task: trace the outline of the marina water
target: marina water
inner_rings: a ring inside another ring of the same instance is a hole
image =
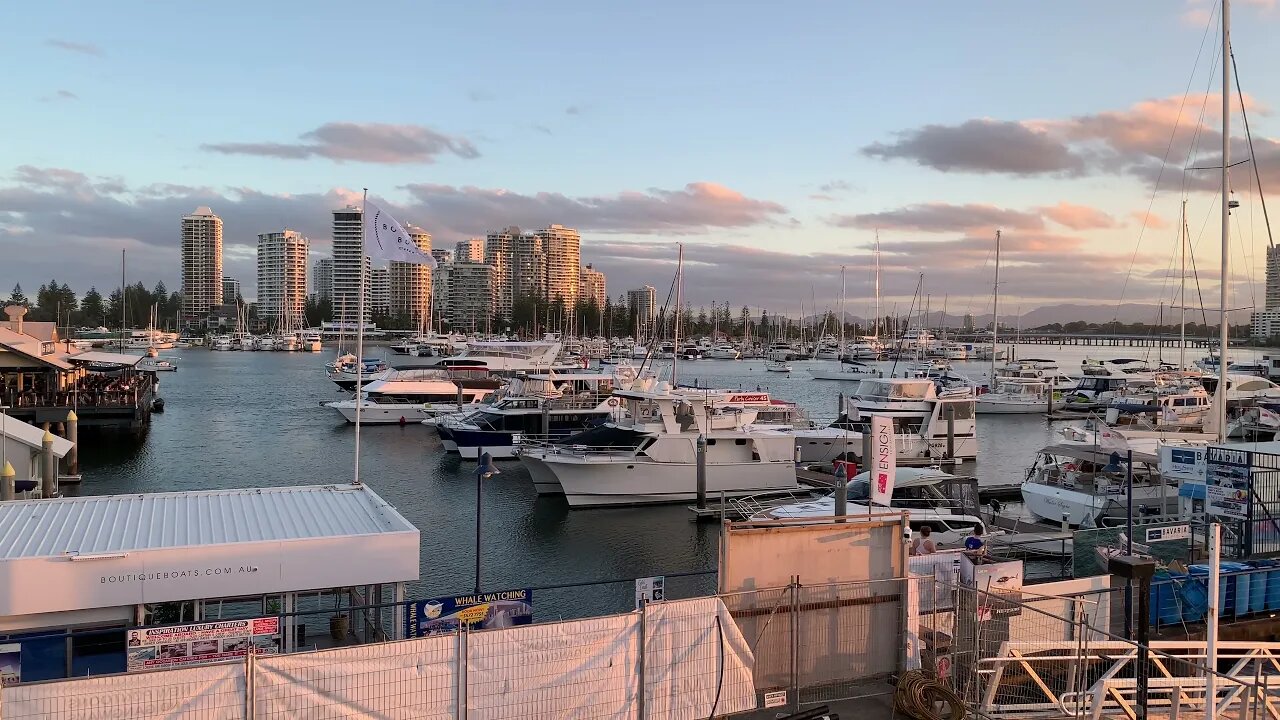
[[[86,438],[81,455],[85,484],[67,494],[105,494],[343,483],[351,481],[354,428],[320,402],[346,397],[324,376],[323,366],[334,353],[217,352],[195,349],[173,352],[181,371],[161,375],[161,391],[167,405],[144,439]],[[632,578],[715,570],[719,528],[714,523],[696,524],[684,504],[570,511],[562,497],[538,497],[519,461],[498,461],[500,474],[484,482],[482,504],[482,587],[485,591],[566,586],[536,591],[539,617],[573,617],[627,610],[633,594]],[[474,589],[475,497],[474,463],[445,453],[432,428],[413,423],[405,426],[366,426],[362,431],[361,478],[422,531],[421,580],[409,589],[412,597],[441,597]],[[838,393],[852,393],[856,383],[811,380],[805,369],[819,363],[796,361],[791,375],[765,372],[763,360],[703,361],[681,363],[680,382],[715,387],[769,390],[775,397],[797,401],[816,419],[835,418]],[[958,474],[974,474],[982,485],[1020,483],[1037,450],[1058,440],[1063,422],[1049,422],[1040,415],[982,416],[978,423],[980,446],[977,464],[961,465]],[[1020,346],[1017,357],[1054,358],[1065,372],[1078,375],[1081,360],[1131,357],[1156,360],[1154,348],[1041,346]],[[679,597],[714,590],[714,573],[668,578],[669,595]],[[990,364],[973,361],[953,363],[956,371],[982,382]],[[1231,353],[1232,361],[1257,362],[1262,352],[1242,349]],[[418,359],[388,355],[395,366],[411,365]],[[890,376],[892,361],[874,364]],[[1204,351],[1188,350],[1188,361],[1201,357]]]

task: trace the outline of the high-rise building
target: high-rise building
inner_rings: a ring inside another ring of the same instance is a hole
[[[634,315],[643,326],[653,322],[657,317],[656,292],[654,287],[647,285],[639,289],[627,291],[628,310],[630,314]]]
[[[439,264],[432,272],[432,282],[431,309],[434,319],[446,319],[450,317],[450,285],[452,277],[453,262]]]
[[[366,304],[366,309],[370,314],[387,315],[390,311],[390,280],[388,267],[374,267],[369,270]]]
[[[456,331],[486,331],[494,314],[494,279],[495,271],[493,266],[485,263],[455,262],[449,273],[449,288],[448,315],[451,328]]]
[[[408,317],[417,325],[427,325],[432,289],[432,269],[425,265],[392,261],[389,265],[390,301],[390,315]],[[426,253],[432,253],[430,234],[417,226],[407,225],[406,230],[419,249]]]
[[[505,320],[511,319],[514,299],[517,295],[515,287],[517,272],[516,245],[521,233],[520,228],[512,226],[500,231],[490,232],[484,240],[484,263],[493,267],[493,291],[494,313]],[[454,263],[464,262],[464,257],[460,251]]]
[[[534,298],[540,301],[546,301],[546,274],[547,258],[544,250],[542,237],[534,233],[527,232],[521,233],[518,228],[508,228],[508,232],[514,231],[513,237],[513,267],[511,283],[511,291],[514,298]]]
[[[455,257],[458,262],[463,262],[480,263],[485,261],[486,251],[486,243],[484,238],[475,237],[467,240],[459,241],[456,245]]]
[[[309,240],[296,230],[284,229],[283,231],[258,234],[257,254],[257,297],[258,317],[262,319],[271,327],[297,329],[302,327],[306,294],[306,277]]]
[[[579,299],[583,302],[593,301],[598,309],[603,309],[607,298],[606,279],[604,273],[593,269],[592,264],[588,264],[581,269],[579,288]]]
[[[334,262],[332,258],[322,258],[315,261],[313,267],[312,288],[315,299],[319,302],[327,301],[332,302],[333,296]]]
[[[362,263],[365,270],[369,270],[370,262],[363,249],[363,213],[359,207],[349,205],[345,208],[333,211],[332,237],[333,241],[333,291],[332,304],[335,320],[352,329],[357,328]],[[371,307],[366,303],[363,321],[367,322],[371,314]]]
[[[1280,309],[1280,246],[1267,248],[1266,257],[1265,296],[1265,310]]]
[[[430,253],[432,257],[437,263],[439,265],[448,264],[453,262],[453,252],[447,249],[432,249]]]
[[[222,221],[208,206],[200,206],[190,215],[183,217],[181,222],[182,294],[181,314],[186,323],[196,322],[205,318],[211,309],[223,303],[222,272],[223,268],[222,247]]]
[[[229,304],[235,302],[237,298],[241,297],[242,291],[240,280],[224,275],[222,279],[222,288],[223,304]]]
[[[536,233],[542,239],[542,249],[546,256],[545,297],[549,302],[562,301],[571,314],[578,299],[580,276],[580,252],[581,238],[577,230],[554,224]]]

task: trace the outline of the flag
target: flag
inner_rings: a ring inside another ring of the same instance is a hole
[[[364,215],[364,241],[365,253],[373,260],[386,260],[424,265],[435,268],[437,263],[431,255],[419,249],[413,239],[391,215],[373,203],[366,200]]]

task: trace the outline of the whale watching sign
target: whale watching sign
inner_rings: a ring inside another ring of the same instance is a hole
[[[455,596],[415,602],[410,605],[406,614],[407,637],[416,637],[452,633],[465,626],[472,630],[478,630],[532,624],[532,589],[521,589],[498,592]]]

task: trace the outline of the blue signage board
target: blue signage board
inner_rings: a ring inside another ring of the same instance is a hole
[[[452,633],[463,627],[479,630],[532,624],[532,589],[521,589],[489,593],[455,596],[414,602],[409,605],[406,615],[406,637],[417,637]]]
[[[1250,451],[1214,446],[1207,448],[1206,467],[1206,503],[1205,508],[1207,514],[1238,519],[1249,519],[1249,503],[1252,487],[1252,459]]]

